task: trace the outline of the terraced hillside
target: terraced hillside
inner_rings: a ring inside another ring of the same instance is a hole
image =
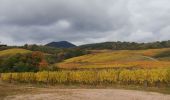
[[[12,48],[14,49],[9,49],[0,51],[0,56],[5,56],[14,55],[18,53],[22,53],[21,54],[32,52],[29,50],[17,48]]]
[[[68,59],[56,65],[57,66],[61,68],[108,68],[117,67],[115,68],[124,67],[132,67],[149,68],[166,67],[170,67],[170,62],[166,60],[162,59],[159,56],[159,55],[167,52],[170,51],[170,48],[166,48],[162,49],[157,49],[139,50],[126,50],[112,51],[98,52],[95,51],[95,53],[90,54],[78,57],[73,57],[75,58]]]

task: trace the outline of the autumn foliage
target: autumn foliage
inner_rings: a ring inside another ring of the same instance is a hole
[[[11,82],[13,81],[29,83],[47,83],[52,84],[69,83],[88,84],[137,84],[142,85],[147,84],[147,86],[157,86],[161,84],[163,84],[165,85],[170,83],[170,70],[168,69],[145,69],[129,70],[125,69],[121,70],[114,70],[112,69],[108,70],[104,69],[106,70],[102,70],[96,71],[97,70],[71,71],[62,71],[50,72],[44,71],[35,73],[31,72],[19,73],[5,73],[1,74],[1,77],[3,81]]]
[[[23,54],[19,54],[13,55],[9,57],[3,58],[5,59],[0,59],[0,72],[35,72],[41,70],[47,69],[47,68],[49,65],[44,54],[44,53],[38,51],[34,51],[34,52]]]

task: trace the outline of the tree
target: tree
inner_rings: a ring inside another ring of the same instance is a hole
[[[39,62],[41,62],[43,60],[44,56],[45,55],[41,52],[37,51],[34,52],[33,51],[31,55],[32,59],[32,64],[35,66],[39,66]]]
[[[39,70],[43,70],[48,68],[48,62],[44,59],[43,58],[39,64]]]
[[[46,61],[43,53],[41,52],[31,52],[33,53],[23,54],[17,54],[1,60],[0,65],[0,71],[3,72],[26,72],[35,71],[33,72],[40,70],[41,68],[48,67],[48,65],[47,61]]]

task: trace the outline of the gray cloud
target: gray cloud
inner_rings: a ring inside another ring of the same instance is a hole
[[[95,42],[112,41],[130,41],[145,42],[161,40],[166,40],[170,39],[170,1],[168,0],[0,0],[0,41],[12,45],[21,45],[27,43],[36,43],[43,44],[48,42],[53,41],[67,40],[77,44],[91,43]]]

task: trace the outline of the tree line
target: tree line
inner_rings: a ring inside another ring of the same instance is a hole
[[[170,46],[170,40],[166,41],[160,41],[148,43],[144,43],[128,42],[119,42],[121,41],[113,42],[106,42],[100,43],[88,44],[80,46],[79,47],[79,48],[84,49],[93,49],[91,50],[95,49],[99,50],[104,49],[121,50],[134,50],[149,49],[164,48],[169,48]]]

